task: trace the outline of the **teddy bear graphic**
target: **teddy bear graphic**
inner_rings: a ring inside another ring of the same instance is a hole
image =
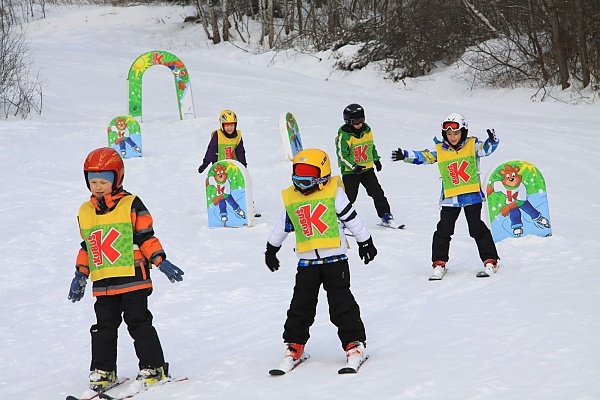
[[[126,145],[128,145],[136,152],[141,153],[141,148],[131,139],[126,118],[118,117],[115,121],[115,125],[108,128],[108,132],[116,132],[117,136],[115,140],[114,139],[114,144],[119,146],[120,152],[123,157],[127,156],[126,155]]]
[[[236,201],[231,194],[231,187],[225,165],[217,164],[215,167],[215,175],[211,176],[206,179],[206,186],[211,185],[215,187],[217,195],[212,201],[214,205],[219,207],[221,221],[225,227],[228,220],[227,205],[228,203],[239,218],[246,219],[246,216],[244,211]]]
[[[520,168],[517,166],[512,166],[507,164],[499,171],[503,178],[501,181],[494,181],[493,184],[487,186],[486,191],[488,196],[494,192],[502,192],[506,197],[506,205],[500,210],[500,214],[505,217],[510,217],[511,227],[514,237],[520,237],[523,233],[522,211],[528,214],[536,225],[543,228],[550,228],[550,221],[545,217],[532,205],[528,199],[529,195],[523,181],[523,177],[519,174]]]

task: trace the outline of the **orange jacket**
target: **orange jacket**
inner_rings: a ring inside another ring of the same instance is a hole
[[[134,244],[135,276],[107,278],[93,282],[93,296],[114,295],[144,289],[152,291],[152,282],[150,278],[150,271],[151,264],[157,266],[166,256],[159,239],[154,236],[152,216],[140,199],[136,196],[131,207],[131,220],[133,227]],[[113,211],[120,199],[131,194],[123,190],[118,193],[97,198],[91,195],[90,201],[94,204],[97,214],[101,215]],[[89,277],[88,253],[86,242],[82,240],[81,247],[78,253],[76,263],[76,269]]]

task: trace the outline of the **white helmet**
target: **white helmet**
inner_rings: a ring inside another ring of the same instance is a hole
[[[456,130],[460,130],[464,129],[468,130],[468,122],[462,114],[458,113],[452,113],[445,117],[442,123],[442,130],[445,131],[449,129]]]

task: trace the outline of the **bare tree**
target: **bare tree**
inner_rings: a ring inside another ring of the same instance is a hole
[[[223,40],[225,41],[229,41],[229,17],[228,0],[221,0],[222,22],[222,32]]]
[[[23,32],[16,30],[13,22],[9,22],[0,16],[2,29],[0,33],[0,108],[5,117],[12,115],[25,118],[33,112],[42,113],[42,85],[39,76],[31,70],[31,65],[29,44],[26,40]]]
[[[210,0],[207,0],[208,10],[209,8],[210,23],[212,27],[212,33],[213,31],[212,37],[214,45],[215,44],[219,44],[221,41],[221,39],[219,31],[217,15],[214,6],[212,5]]]
[[[582,87],[585,88],[590,84],[590,66],[588,52],[587,50],[585,22],[583,14],[583,7],[582,0],[575,0],[575,8],[577,39],[577,43],[580,56],[582,80]]]
[[[569,74],[565,49],[565,44],[559,19],[555,0],[545,0],[546,11],[551,25],[551,30],[553,49],[560,76],[560,82],[564,90],[570,86],[569,79]]]

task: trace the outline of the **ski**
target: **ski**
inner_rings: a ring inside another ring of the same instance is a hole
[[[119,386],[120,386],[126,382],[129,381],[129,378],[121,378],[117,383],[112,386],[111,386],[102,392],[96,392],[89,389],[86,390],[80,397],[76,397],[71,395],[67,395],[66,400],[92,400],[98,398],[100,394],[105,393]]]
[[[381,223],[377,223],[377,225],[388,228],[393,229],[403,229],[405,228],[405,224],[393,224],[393,225]]]
[[[278,368],[272,369],[268,372],[272,376],[279,376],[284,375],[288,373],[294,369],[299,365],[308,359],[310,356],[308,353],[304,352],[302,356],[298,359],[292,362],[293,363],[288,362],[284,359]]]
[[[357,373],[362,365],[369,359],[369,355],[366,355],[365,357],[361,359],[359,363],[353,366],[349,366],[349,365],[338,370],[338,374],[350,374]]]
[[[187,377],[172,379],[174,378],[168,378],[153,385],[146,387],[139,381],[135,381],[126,389],[121,394],[113,396],[109,395],[104,392],[99,394],[99,398],[105,400],[123,400],[130,399],[143,392],[154,389],[165,384],[186,381],[189,379]]]

